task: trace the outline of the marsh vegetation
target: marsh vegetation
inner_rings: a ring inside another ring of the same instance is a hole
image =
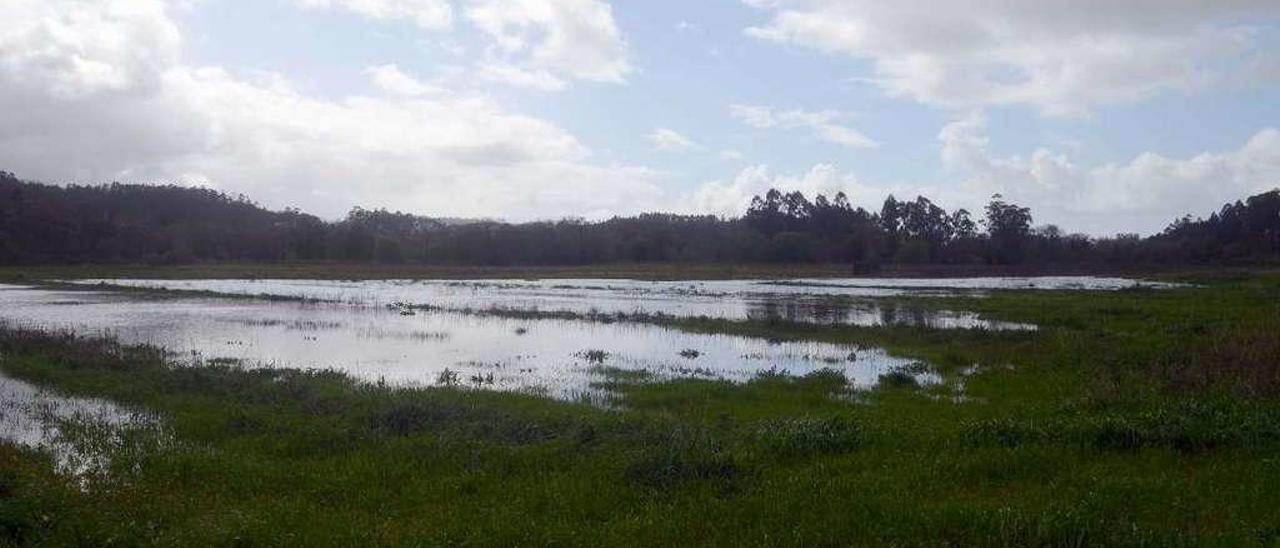
[[[312,302],[198,294],[47,287],[2,290],[8,324],[0,333],[0,372],[62,400],[103,402],[146,421],[94,421],[113,443],[81,444],[83,457],[102,463],[89,479],[67,471],[41,443],[11,439],[0,447],[0,532],[18,544],[215,543],[778,544],[1270,544],[1280,537],[1280,471],[1272,461],[1280,442],[1280,276],[1254,275],[1198,279],[1163,287],[981,289],[867,297],[875,306],[956,312],[1037,329],[951,328],[889,321],[871,325],[791,319],[681,315],[596,323],[585,318],[513,317],[422,309],[407,317],[379,302]],[[269,360],[262,339],[290,338],[299,347],[334,337],[363,353],[379,345],[449,349],[468,339],[469,321],[488,336],[475,342],[481,349],[569,340],[543,352],[548,368],[476,354],[450,361],[401,362],[394,368],[313,366],[288,346]],[[503,385],[504,376],[521,369],[579,379],[573,392]],[[210,345],[197,363],[182,344],[215,325],[246,343]],[[130,332],[123,318],[153,318],[155,330]],[[68,433],[85,418],[56,418]],[[364,328],[377,328],[384,337],[361,337]]]

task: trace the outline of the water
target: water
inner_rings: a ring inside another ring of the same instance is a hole
[[[728,320],[773,319],[812,323],[868,326],[909,325],[948,329],[1031,330],[1036,326],[1020,323],[993,321],[968,312],[923,310],[874,298],[916,295],[978,294],[998,289],[1113,290],[1134,287],[1167,287],[1171,285],[1116,278],[1076,277],[1042,277],[1036,278],[878,279],[802,279],[783,281],[746,280],[720,281],[653,281],[576,279],[439,281],[389,280],[363,281],[282,280],[84,280],[77,283],[201,291],[239,295],[268,295],[374,305],[400,302],[457,311],[499,309],[513,311],[566,312],[576,314],[658,314],[675,317],[703,317]]]
[[[1029,325],[990,321],[969,313],[927,311],[865,299],[901,295],[969,293],[1010,288],[1114,290],[1139,284],[1128,280],[1091,278],[987,278],[947,280],[837,280],[666,282],[602,280],[489,281],[404,281],[96,280],[84,282],[213,292],[231,295],[269,295],[322,301],[264,300],[129,293],[106,290],[58,290],[0,284],[0,321],[11,325],[113,337],[127,344],[152,344],[169,350],[177,362],[193,365],[227,360],[248,366],[334,369],[366,381],[413,385],[455,384],[485,389],[518,391],[610,403],[603,382],[619,372],[643,371],[645,379],[660,380],[689,377],[744,381],[765,370],[780,370],[799,375],[827,368],[844,373],[852,389],[876,386],[882,373],[908,371],[922,384],[937,384],[943,379],[913,361],[888,355],[880,349],[811,342],[772,342],[757,338],[691,333],[640,323],[603,323],[569,319],[522,319],[464,312],[493,309],[594,314],[661,314],[676,317],[708,317],[734,320],[781,318],[789,321],[860,325],[915,325],[946,329],[1035,329]],[[0,440],[49,451],[62,470],[78,475],[106,465],[123,429],[156,426],[157,420],[106,401],[62,396],[0,374]],[[428,305],[436,309],[413,312],[384,306],[393,303]]]
[[[684,377],[718,378],[742,382],[762,371],[777,369],[800,375],[825,368],[843,372],[853,388],[875,386],[880,375],[914,363],[876,349],[815,342],[772,342],[758,338],[692,333],[646,324],[593,322],[558,319],[525,320],[443,311],[404,313],[381,306],[222,298],[185,298],[104,291],[76,291],[0,286],[0,320],[20,326],[71,331],[85,335],[117,337],[121,342],[152,344],[171,350],[178,359],[201,363],[223,358],[268,367],[335,369],[369,381],[424,385],[452,381],[477,388],[534,392],[565,399],[608,398],[599,385],[611,370],[645,370],[656,380]],[[937,375],[925,372],[916,374],[921,383],[937,382]]]
[[[132,411],[105,400],[69,397],[60,395],[7,376],[0,372],[0,441],[11,443],[45,451],[52,455],[59,470],[74,475],[83,475],[106,466],[109,461],[111,448],[119,445],[121,431],[126,428],[156,426],[156,420],[149,415]]]

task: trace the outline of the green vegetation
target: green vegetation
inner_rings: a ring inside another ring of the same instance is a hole
[[[235,261],[256,263],[335,262],[393,265],[558,266],[624,263],[739,263],[857,264],[859,272],[875,273],[882,265],[931,265],[951,268],[1002,265],[1043,269],[1218,265],[1275,265],[1280,255],[1280,188],[1225,205],[1206,219],[1183,216],[1158,234],[1143,238],[1135,234],[1099,237],[1069,232],[1054,225],[1035,226],[1032,211],[994,194],[979,220],[964,209],[947,210],[923,196],[901,201],[890,194],[880,206],[852,203],[844,193],[811,196],[772,189],[754,198],[748,209],[736,218],[654,212],[597,221],[570,219],[517,223],[488,220],[433,219],[407,213],[355,208],[341,221],[329,222],[295,209],[268,211],[243,196],[234,197],[206,188],[120,184],[93,186],[55,186],[23,181],[0,170],[0,265],[123,264],[175,265]]]
[[[1109,292],[996,291],[987,298],[914,298],[912,304],[976,311],[990,318],[1042,325],[1041,332],[942,331],[908,327],[852,328],[767,322],[673,321],[682,329],[878,346],[932,364],[949,382],[923,388],[887,371],[880,390],[850,393],[841,374],[828,370],[799,378],[774,370],[741,385],[707,378],[661,383],[645,373],[609,367],[607,347],[592,352],[605,385],[616,392],[617,409],[455,387],[412,389],[358,383],[335,373],[245,370],[229,365],[172,369],[155,350],[17,330],[0,331],[0,371],[72,395],[105,398],[159,414],[165,433],[118,447],[106,472],[79,479],[58,475],[48,455],[0,444],[0,537],[16,544],[415,544],[1026,545],[1275,544],[1280,532],[1280,275],[1255,274],[1203,278],[1201,288]]]

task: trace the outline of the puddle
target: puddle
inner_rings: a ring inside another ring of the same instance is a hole
[[[59,470],[75,476],[83,476],[91,472],[104,469],[108,465],[112,450],[122,444],[121,433],[127,428],[155,426],[158,422],[149,415],[130,411],[106,400],[67,397],[7,376],[0,371],[0,440],[48,452],[52,455]]]
[[[977,294],[997,289],[1114,290],[1135,287],[1171,287],[1167,284],[1115,278],[1077,277],[1040,277],[1032,278],[881,279],[838,279],[773,281],[753,280],[739,281],[521,280],[450,281],[377,280],[373,281],[272,280],[81,280],[74,283],[201,291],[235,295],[267,295],[371,305],[403,303],[456,311],[496,310],[594,315],[663,315],[675,317],[703,317],[732,320],[775,319],[797,322],[867,326],[907,325],[946,329],[1033,330],[1036,326],[1020,323],[990,321],[968,312],[923,310],[873,299],[893,296]]]
[[[130,344],[153,344],[173,351],[177,359],[194,363],[228,359],[268,367],[335,369],[368,381],[428,385],[444,382],[487,389],[528,391],[565,399],[601,396],[602,370],[645,371],[655,380],[685,377],[719,378],[743,382],[763,371],[785,371],[797,376],[828,368],[844,373],[853,388],[875,387],[881,375],[911,366],[913,361],[890,356],[879,349],[813,342],[773,342],[757,338],[687,332],[639,323],[605,323],[558,319],[525,320],[451,312],[422,311],[409,315],[381,306],[217,298],[168,298],[104,291],[70,291],[28,288],[0,291],[0,319],[18,326],[71,331],[88,336],[111,336]],[[936,376],[923,371],[916,374],[921,385],[936,382]],[[82,303],[74,306],[58,304],[73,300]]]

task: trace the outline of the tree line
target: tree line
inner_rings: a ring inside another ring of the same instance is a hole
[[[457,265],[578,265],[620,262],[733,262],[844,263],[871,270],[882,264],[1103,265],[1253,264],[1280,260],[1280,189],[1223,206],[1207,218],[1182,217],[1158,234],[1146,237],[1131,234],[1105,238],[1066,233],[1054,225],[1036,226],[1031,210],[994,195],[982,212],[949,211],[924,197],[901,201],[890,195],[874,212],[855,206],[843,192],[830,197],[772,190],[755,198],[740,218],[653,213],[594,222],[567,220],[522,223],[446,221],[384,210],[354,209],[343,219],[332,223],[294,209],[270,212],[246,198],[201,188],[148,185],[57,186],[23,181],[10,173],[0,172],[0,264],[148,263],[333,261]]]

